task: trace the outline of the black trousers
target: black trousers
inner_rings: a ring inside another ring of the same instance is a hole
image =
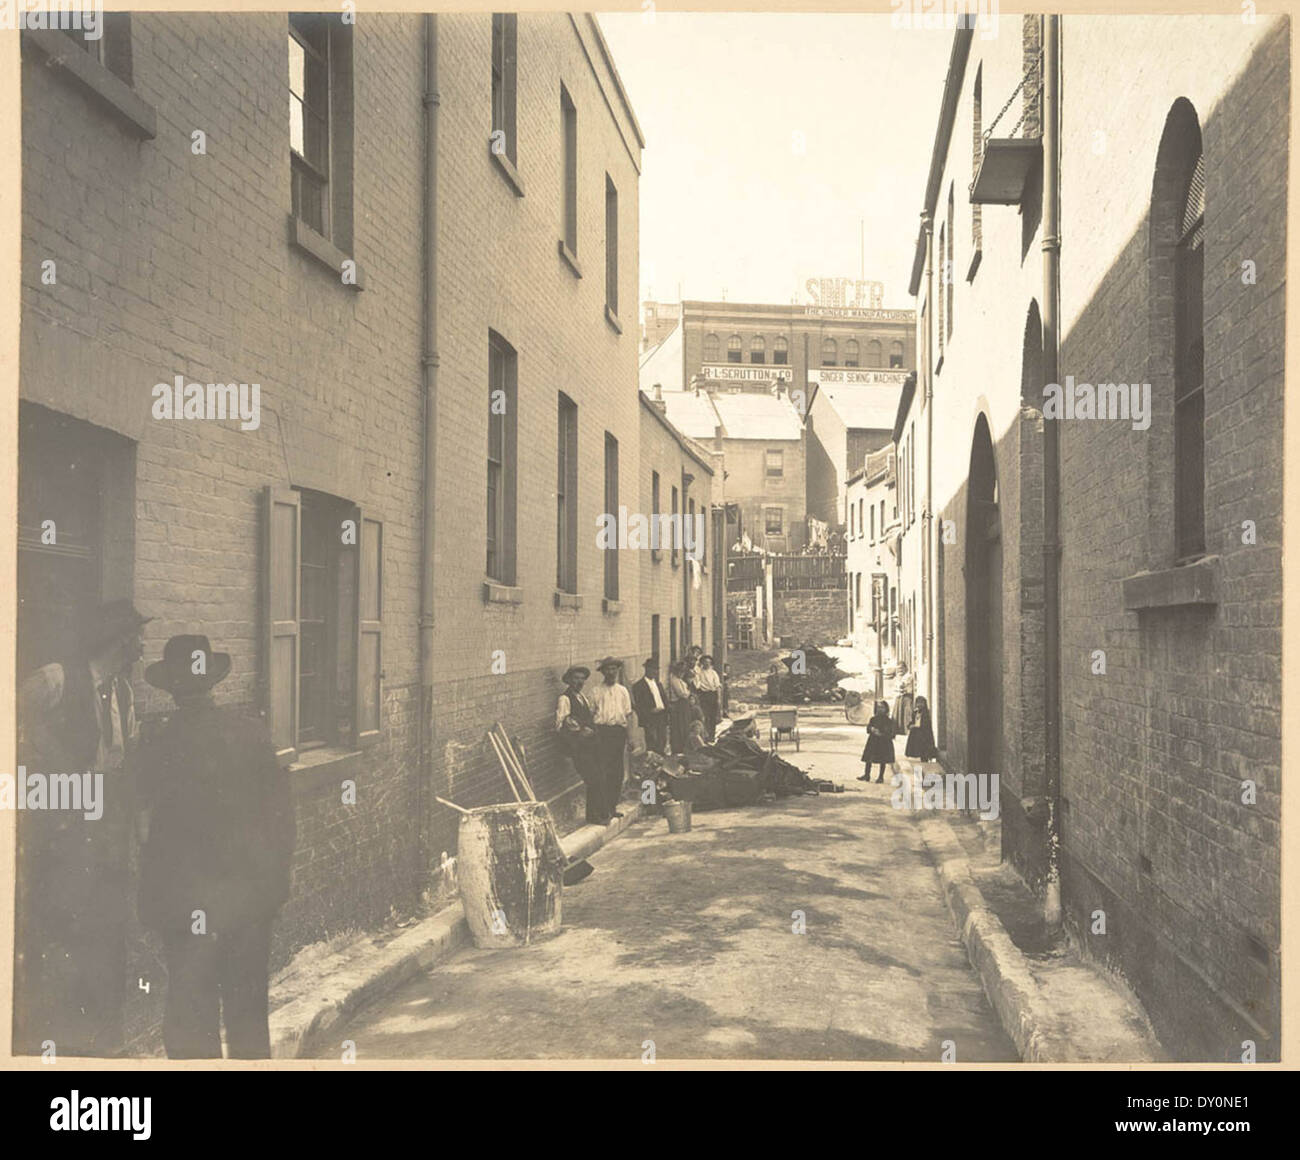
[[[603,821],[608,821],[614,814],[621,794],[624,775],[624,759],[628,731],[622,726],[596,725],[597,759],[599,769],[600,799]]]
[[[664,710],[652,715],[648,715],[643,727],[645,734],[647,749],[661,755],[665,754],[667,750],[668,712]]]
[[[719,693],[705,690],[698,693],[699,700],[704,719],[704,726],[706,741],[713,743],[719,718]]]
[[[197,935],[186,932],[168,932],[164,936],[168,973],[168,986],[163,1026],[164,1045],[170,1059],[222,1058],[220,1029],[223,1018],[230,1058],[244,1059],[269,1058],[268,989],[270,936],[272,921],[269,917],[216,934]]]

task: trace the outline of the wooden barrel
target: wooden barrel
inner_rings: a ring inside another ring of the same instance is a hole
[[[544,802],[521,802],[478,808],[461,817],[457,858],[457,876],[465,916],[476,945],[494,948],[521,946],[557,933],[561,925],[564,858],[548,808]]]

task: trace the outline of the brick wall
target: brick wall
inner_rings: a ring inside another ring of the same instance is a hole
[[[640,478],[636,375],[639,132],[588,17],[521,15],[518,36],[518,197],[489,158],[491,15],[439,16],[437,489],[435,571],[436,680],[428,778],[418,772],[420,699],[418,649],[422,448],[421,283],[423,24],[418,15],[371,17],[354,26],[354,255],[367,277],[361,292],[289,242],[290,172],[285,104],[287,26],[283,14],[140,14],[131,19],[135,92],[157,111],[157,137],[143,142],[38,55],[25,52],[21,397],[128,437],[134,446],[134,558],[107,569],[103,597],[128,596],[149,616],[144,655],[151,661],[174,632],[204,632],[235,660],[217,700],[261,711],[261,502],[266,485],[310,487],[347,498],[384,521],[383,739],[360,758],[292,771],[298,830],[293,893],[276,928],[273,967],[304,944],[416,909],[422,890],[442,898],[452,882],[438,867],[455,850],[457,823],[434,794],[473,805],[505,798],[505,783],[482,737],[497,718],[525,745],[539,797],[553,797],[563,825],[575,821],[571,771],[554,754],[552,719],[563,667],[608,653],[639,661],[637,560],[622,562],[622,607],[606,612],[595,518],[603,509],[605,432],[620,441],[619,496],[635,507]],[[484,562],[489,328],[519,352],[518,604],[484,604]],[[557,391],[579,404],[579,610],[554,605]],[[153,421],[151,387],[178,374],[189,380],[260,382],[262,424]],[[560,256],[560,81],[571,94],[579,115],[578,278]],[[162,983],[158,947],[132,928],[126,974],[125,1040],[149,1041],[165,988],[138,989],[137,977]],[[605,176],[619,190],[619,319],[605,318]],[[138,707],[146,718],[166,710],[168,699],[141,682]],[[341,802],[344,777],[357,781],[357,805]],[[192,130],[205,131],[207,154],[191,153]],[[57,284],[41,282],[44,260],[57,261]]]
[[[1210,25],[1191,20],[1174,36],[1169,71],[1117,104],[1083,96],[1067,114],[1064,148],[1082,152],[1098,129],[1108,135],[1108,149],[1143,162],[1138,177],[1076,174],[1065,222],[1071,234],[1091,237],[1087,255],[1062,251],[1067,330],[1060,369],[1088,382],[1151,380],[1153,421],[1147,432],[1122,422],[1062,423],[1063,787],[1066,903],[1090,950],[1129,975],[1167,1046],[1180,1057],[1239,1062],[1244,1039],[1257,1041],[1261,1058],[1275,1058],[1278,1047],[1281,563],[1284,271],[1272,256],[1285,252],[1289,62],[1287,26],[1225,18]],[[1151,236],[1152,176],[1166,116],[1177,98],[1189,98],[1199,119],[1207,165],[1205,265],[1205,551],[1219,560],[1216,604],[1126,611],[1120,592],[1123,577],[1172,566],[1172,398],[1170,368],[1172,285]],[[1093,95],[1105,90],[1109,74],[1128,77],[1145,41],[1114,41],[1089,25],[1070,42]],[[1102,181],[1109,197],[1137,204],[1137,220],[1114,221],[1097,198]],[[1095,909],[1108,913],[1106,936],[1090,935]],[[1257,262],[1257,284],[1242,284],[1245,259]],[[1257,783],[1257,803],[1242,804],[1242,783]],[[1244,520],[1256,522],[1257,543],[1242,544]],[[1105,651],[1105,674],[1093,673],[1094,650]]]
[[[787,637],[791,646],[810,644],[820,646],[835,643],[847,635],[847,610],[845,592],[843,588],[826,590],[798,590],[773,593],[774,633],[778,641]]]

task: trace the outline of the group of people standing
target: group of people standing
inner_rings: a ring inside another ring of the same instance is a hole
[[[617,809],[624,779],[624,754],[629,746],[633,715],[645,734],[646,749],[662,755],[687,753],[712,742],[720,719],[727,710],[726,678],[715,669],[712,656],[693,645],[681,661],[671,663],[666,684],[660,680],[658,657],[645,659],[642,677],[629,689],[617,680],[623,664],[615,657],[606,657],[596,665],[602,681],[588,686],[591,670],[583,665],[572,666],[561,675],[566,688],[557,701],[555,725],[563,749],[587,787],[586,822],[603,825],[622,815]]]
[[[886,766],[895,768],[894,737],[901,732],[897,716],[905,716],[907,720],[907,740],[905,756],[924,762],[933,760],[937,754],[928,702],[924,696],[918,696],[910,709],[900,704],[900,714],[891,715],[887,701],[875,701],[873,714],[867,725],[868,738],[861,759],[865,766],[864,774],[857,780],[870,781],[872,768],[879,764],[880,772],[874,781],[882,783]]]
[[[141,631],[148,619],[122,599],[99,608],[82,634],[82,646],[71,655],[42,665],[19,685],[19,755],[25,767],[45,775],[90,771],[104,777],[105,814],[93,827],[76,811],[24,816],[20,836],[22,860],[18,970],[23,981],[20,1040],[53,1039],[74,1054],[106,1054],[116,1049],[115,1014],[120,1008],[131,875],[127,850],[133,825],[139,842],[137,916],[161,940],[167,970],[163,1041],[170,1058],[221,1058],[223,1017],[229,1054],[236,1058],[269,1058],[268,979],[272,921],[289,894],[296,826],[289,785],[263,722],[214,703],[212,691],[231,671],[231,655],[214,651],[206,635],[176,635],[167,640],[161,659],[145,667],[144,680],[169,694],[175,706],[142,737],[134,709],[130,674],[143,652]]]

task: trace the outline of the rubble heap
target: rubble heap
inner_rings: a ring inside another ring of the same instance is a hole
[[[845,692],[839,686],[839,681],[851,675],[840,669],[836,661],[820,648],[805,644],[780,660],[786,671],[782,672],[774,666],[768,680],[766,701],[787,704],[841,702]]]

